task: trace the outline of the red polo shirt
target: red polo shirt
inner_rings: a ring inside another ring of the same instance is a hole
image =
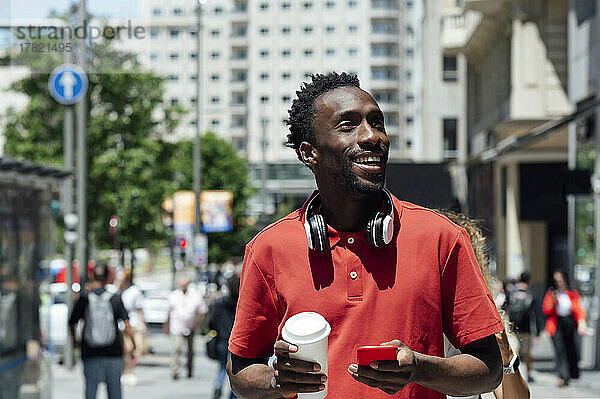
[[[319,312],[331,325],[328,350],[328,398],[340,399],[369,398],[389,398],[389,395],[354,380],[346,370],[349,365],[356,362],[356,348],[363,345],[375,345],[398,338],[415,352],[444,357],[442,332],[457,349],[466,344],[501,331],[503,326],[477,263],[467,232],[435,212],[394,198],[394,238],[390,244],[380,248],[371,247],[367,242],[365,232],[339,232],[328,226],[331,250],[324,252],[309,250],[303,226],[304,207],[264,229],[246,247],[237,312],[229,346],[231,353],[248,358],[271,357],[275,340],[281,339],[281,330],[287,318],[304,311]],[[412,383],[392,397],[403,398],[445,398],[441,394]]]

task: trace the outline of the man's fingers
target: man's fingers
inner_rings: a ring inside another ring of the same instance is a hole
[[[275,353],[279,355],[285,355],[291,353],[297,352],[298,349],[296,345],[294,345],[282,340],[277,340],[274,346]]]
[[[290,371],[275,370],[275,376],[277,383],[281,384],[284,383],[312,384],[320,384],[326,381],[327,377],[323,374],[317,374],[301,373]]]
[[[317,392],[321,391],[325,389],[325,384],[310,384],[288,383],[277,384],[277,388],[281,392],[288,393],[286,392],[293,393],[306,393]]]
[[[299,372],[306,372],[304,373],[320,371],[320,365],[317,363],[296,359],[292,359],[284,356],[280,356],[273,362],[273,367],[277,370],[289,370]]]
[[[404,345],[400,340],[394,339],[394,340],[387,342],[381,343],[380,345],[382,346],[387,345],[391,345],[395,346],[399,348],[403,346]]]
[[[403,389],[406,384],[402,384],[397,382],[389,381],[384,381],[371,378],[365,375],[353,372],[350,369],[348,370],[354,379],[358,381],[371,387],[378,388],[385,392],[389,394],[393,394],[402,389]]]

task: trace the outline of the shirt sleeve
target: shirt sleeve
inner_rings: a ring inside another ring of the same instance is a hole
[[[113,308],[116,320],[129,320],[129,317],[128,313],[125,308],[120,296],[116,295],[113,298]]]
[[[501,331],[504,327],[476,259],[468,235],[465,230],[461,229],[450,251],[442,271],[443,328],[444,332],[452,344],[457,348]]]
[[[85,314],[85,310],[87,301],[86,294],[82,293],[79,297],[75,303],[69,319],[69,324],[76,324],[79,320],[83,318]]]
[[[247,358],[263,358],[270,357],[274,352],[273,348],[277,337],[280,318],[276,304],[272,278],[261,267],[265,267],[265,261],[261,261],[260,257],[256,256],[251,247],[247,245],[242,271],[239,296],[234,324],[229,343],[229,351],[236,355]]]

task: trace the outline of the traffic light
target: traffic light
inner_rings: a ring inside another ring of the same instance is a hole
[[[181,237],[178,239],[178,243],[180,256],[183,260],[186,256],[187,241],[185,238]]]

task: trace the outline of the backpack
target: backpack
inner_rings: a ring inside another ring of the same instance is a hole
[[[116,340],[116,333],[115,320],[112,306],[110,301],[112,297],[111,293],[106,291],[99,295],[93,292],[88,292],[88,304],[85,315],[85,325],[83,337],[88,346],[93,347],[103,347],[111,345]]]
[[[518,329],[524,332],[529,332],[529,317],[531,313],[533,298],[530,292],[519,289],[510,293],[508,304],[508,313],[510,321],[516,325]]]

